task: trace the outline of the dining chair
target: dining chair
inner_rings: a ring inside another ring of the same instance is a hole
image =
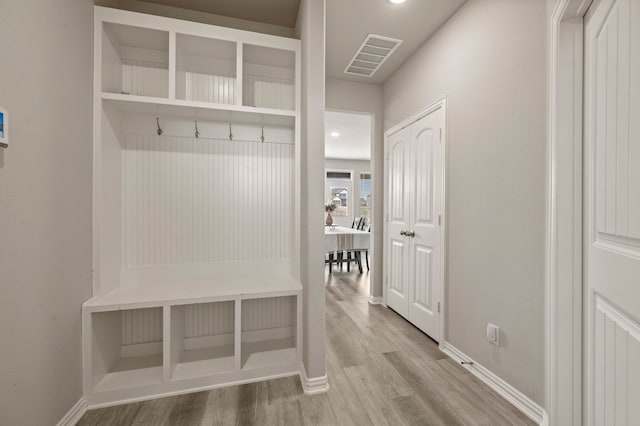
[[[326,252],[325,255],[325,265],[328,264],[329,266],[329,272],[331,275],[332,271],[332,267],[333,263],[334,263],[338,264],[339,262],[338,257],[336,252]]]
[[[356,261],[359,268],[360,272],[362,272],[362,262],[361,255],[364,251],[367,269],[370,272],[368,249],[356,249],[349,251],[347,254],[349,258],[352,253],[355,261]],[[363,226],[357,229],[367,232],[371,233],[371,223],[368,218],[363,218]]]

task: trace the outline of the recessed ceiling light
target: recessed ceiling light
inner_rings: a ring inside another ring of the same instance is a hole
[[[340,136],[340,133],[336,131],[334,131],[330,133],[331,136],[335,138],[336,137]]]
[[[396,4],[400,4],[405,2],[407,0],[388,0],[391,2],[389,3]]]

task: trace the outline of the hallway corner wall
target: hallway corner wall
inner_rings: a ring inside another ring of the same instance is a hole
[[[547,2],[500,0],[470,0],[421,47],[383,86],[384,128],[389,128],[442,97],[447,96],[447,245],[446,340],[539,404],[544,405],[544,305],[546,169],[547,65]],[[489,321],[501,327],[500,347],[492,345],[486,340],[485,329]]]
[[[11,123],[9,147],[0,151],[0,334],[1,338],[0,371],[0,425],[54,425],[82,398],[81,304],[91,296],[92,252],[92,88],[93,64],[93,0],[30,1],[0,1],[0,77],[0,104],[8,110]]]

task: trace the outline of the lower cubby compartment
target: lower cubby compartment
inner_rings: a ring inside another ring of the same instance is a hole
[[[147,308],[141,309],[124,310],[92,313],[92,328],[93,338],[92,345],[93,387],[95,392],[99,392],[157,384],[161,383],[163,379],[163,367],[162,308]]]
[[[283,296],[266,298],[248,299],[242,301],[241,369],[248,370],[269,367],[284,364],[294,364],[297,359],[296,345],[297,341],[297,314],[298,310],[296,296]]]
[[[97,407],[123,402],[177,394],[241,383],[246,383],[289,374],[298,374],[300,370],[301,308],[298,298],[302,289],[289,287],[275,279],[273,287],[268,287],[269,281],[263,278],[260,282],[262,293],[250,292],[251,286],[240,281],[233,283],[233,289],[238,293],[221,294],[220,287],[214,296],[204,293],[201,285],[185,285],[161,292],[154,288],[155,293],[138,289],[123,291],[110,298],[94,299],[85,303],[83,315],[85,330],[83,346],[85,366],[84,387],[88,406]],[[179,293],[189,294],[191,298],[168,297]],[[151,300],[141,298],[151,293],[155,299]],[[123,302],[124,295],[130,298]]]
[[[229,301],[171,306],[171,381],[200,377],[235,371],[235,301]]]

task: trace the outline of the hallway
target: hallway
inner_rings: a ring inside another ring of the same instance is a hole
[[[336,272],[327,275],[327,360],[330,388],[327,393],[304,397],[298,377],[291,377],[90,411],[85,414],[79,425],[251,425],[298,425],[302,424],[345,425],[530,425],[534,423],[442,353],[434,342],[392,311],[381,306],[373,306],[368,303],[368,274]]]

